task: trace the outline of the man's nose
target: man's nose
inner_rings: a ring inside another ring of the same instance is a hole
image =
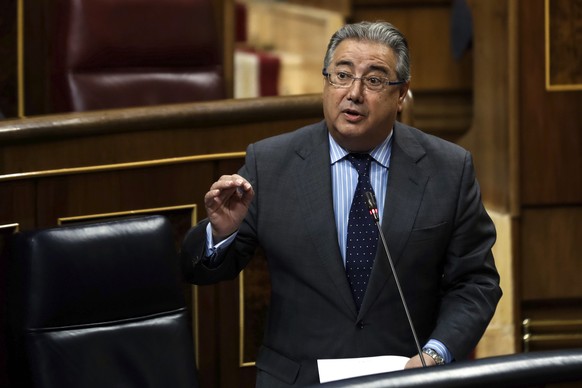
[[[348,98],[351,100],[358,101],[361,99],[363,93],[363,89],[365,88],[363,81],[361,78],[354,78],[352,83],[349,88]]]

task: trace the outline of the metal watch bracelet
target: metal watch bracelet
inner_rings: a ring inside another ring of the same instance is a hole
[[[444,365],[445,363],[444,359],[434,350],[431,348],[426,347],[422,349],[422,352],[426,354],[430,357],[435,361],[436,365]]]

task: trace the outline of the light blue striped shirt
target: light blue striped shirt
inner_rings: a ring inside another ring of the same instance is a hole
[[[343,148],[329,135],[332,182],[333,205],[340,249],[345,267],[345,257],[348,219],[351,205],[358,179],[358,172],[349,160],[344,158],[350,153]],[[388,177],[389,164],[392,145],[392,131],[391,134],[379,145],[370,152],[373,159],[370,170],[370,178],[372,187],[377,200],[378,210],[380,217],[382,217]]]
[[[358,179],[358,172],[346,156],[350,153],[343,148],[329,134],[333,200],[335,219],[338,235],[338,240],[343,261],[345,267],[345,258],[348,222],[350,209]],[[387,188],[393,135],[393,130],[388,137],[379,145],[370,152],[373,159],[370,170],[370,181],[376,197],[379,215],[382,221],[384,202]],[[431,348],[444,358],[445,363],[451,363],[452,355],[443,343],[435,339],[430,339],[425,346]]]

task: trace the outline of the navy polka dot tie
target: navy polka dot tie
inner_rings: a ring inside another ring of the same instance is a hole
[[[365,192],[373,192],[369,178],[371,159],[370,154],[350,154],[346,157],[354,166],[357,170],[359,175],[357,184],[349,215],[346,249],[346,272],[358,310],[359,310],[365,293],[375,257],[378,240],[378,231],[373,218],[370,214],[365,201]]]

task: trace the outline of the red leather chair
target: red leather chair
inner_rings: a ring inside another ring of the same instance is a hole
[[[222,43],[215,20],[212,0],[61,0],[45,2],[47,36],[40,39],[47,39],[49,81],[47,94],[51,112],[81,111],[221,99],[226,97],[222,60]]]

